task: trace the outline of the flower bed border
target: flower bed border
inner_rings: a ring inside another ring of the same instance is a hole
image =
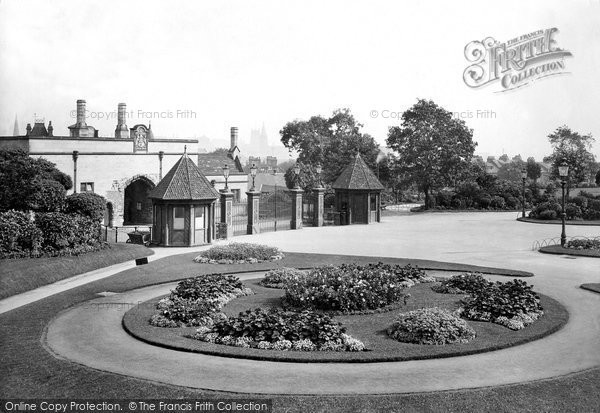
[[[600,250],[595,250],[589,249],[585,250],[581,250],[570,248],[565,248],[559,245],[552,245],[541,247],[538,251],[541,253],[560,255],[565,255],[585,257],[594,258],[600,258]]]
[[[516,220],[521,222],[538,224],[557,225],[561,225],[562,223],[561,219],[549,220],[544,220],[532,218],[528,218],[518,217]],[[566,220],[565,223],[567,225],[592,226],[600,226],[600,220]]]
[[[173,329],[167,329],[150,326],[148,322],[149,315],[154,311],[154,303],[164,296],[154,298],[126,312],[122,320],[122,325],[125,331],[135,338],[149,344],[169,349],[217,356],[265,361],[312,363],[362,363],[419,360],[463,356],[482,353],[519,345],[545,337],[561,329],[568,321],[569,315],[566,309],[557,301],[538,292],[546,312],[542,319],[544,323],[551,322],[550,328],[541,332],[513,342],[508,342],[483,348],[459,351],[453,345],[443,346],[448,352],[423,356],[404,356],[400,354],[393,354],[387,355],[372,351],[352,352],[320,352],[280,351],[256,349],[249,349],[208,343],[192,339],[176,334]],[[156,336],[157,329],[167,331],[163,336]],[[188,333],[193,333],[196,328],[190,327]],[[245,284],[251,280],[244,280]],[[354,337],[360,340],[362,337]]]

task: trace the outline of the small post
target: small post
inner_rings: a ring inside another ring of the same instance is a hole
[[[231,238],[233,235],[232,210],[233,198],[233,193],[227,189],[220,190],[220,203],[221,213],[220,219],[221,223],[226,224],[226,228],[225,239]]]
[[[75,150],[72,152],[72,156],[74,164],[73,186],[73,192],[76,193],[77,193],[77,162],[79,154],[79,152]]]
[[[302,222],[303,224],[302,215],[302,195],[304,191],[299,188],[290,189],[290,193],[292,201],[292,215],[290,224],[290,228],[293,230],[302,228]]]
[[[248,208],[248,213],[247,234],[250,235],[259,233],[259,208],[260,192],[254,191],[250,191],[246,192],[247,196]]]
[[[315,195],[314,198],[314,216],[313,225],[317,227],[323,226],[324,220],[324,196],[325,188],[321,187],[313,189]]]

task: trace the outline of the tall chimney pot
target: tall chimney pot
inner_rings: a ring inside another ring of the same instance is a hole
[[[86,108],[86,101],[82,99],[78,99],[80,100],[77,100],[77,126],[79,127],[83,127],[87,126],[85,121],[86,115],[85,116]]]
[[[231,145],[230,149],[232,150],[236,147],[238,146],[238,127],[231,127],[230,129]]]

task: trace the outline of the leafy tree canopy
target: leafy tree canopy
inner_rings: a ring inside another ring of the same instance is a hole
[[[321,116],[313,116],[308,121],[296,120],[287,123],[280,132],[282,142],[285,147],[298,153],[298,161],[304,165],[311,165],[322,164],[322,180],[326,183],[333,182],[356,154],[360,152],[362,158],[372,170],[376,171],[376,162],[379,151],[379,146],[371,136],[361,132],[362,124],[358,123],[349,109],[337,109],[328,119]]]
[[[595,163],[595,157],[590,151],[594,139],[591,134],[583,135],[573,131],[565,125],[563,125],[547,136],[554,152],[547,158],[552,164],[551,178],[560,179],[558,166],[564,162],[569,166],[569,176],[567,182],[567,188],[575,187],[578,184],[592,178],[591,174]]]
[[[430,100],[419,99],[415,105],[403,113],[401,127],[390,127],[387,140],[388,146],[398,154],[398,170],[409,182],[413,182],[425,194],[426,208],[430,207],[430,191],[454,184],[457,176],[462,175],[472,167],[471,161],[476,145],[473,141],[473,132],[462,120],[453,118],[451,112],[439,106]]]
[[[532,180],[535,181],[541,177],[541,166],[536,162],[534,158],[530,157],[527,161],[526,168],[527,173],[527,177]]]
[[[42,211],[56,211],[61,210],[66,190],[71,189],[73,185],[70,177],[57,169],[54,164],[42,158],[36,159],[31,157],[24,151],[20,149],[12,149],[8,150],[0,150],[0,208],[4,210],[14,209],[23,211],[27,210]]]

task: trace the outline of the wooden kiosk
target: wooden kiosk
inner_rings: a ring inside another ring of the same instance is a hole
[[[381,203],[380,196],[384,187],[362,159],[358,152],[356,156],[352,161],[341,173],[332,186],[335,192],[335,206],[340,215],[340,225],[353,224],[368,224],[374,222],[380,222],[380,207]]]
[[[193,161],[184,153],[175,165],[149,194],[148,196],[152,201],[153,222],[152,243],[161,246],[191,246],[211,243],[215,236],[215,201],[220,196]]]

